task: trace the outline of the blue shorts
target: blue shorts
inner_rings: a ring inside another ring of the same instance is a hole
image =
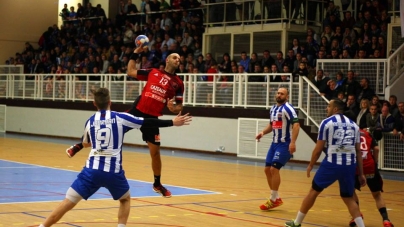
[[[349,197],[353,196],[353,193],[355,189],[356,165],[356,164],[351,165],[347,166],[343,166],[330,163],[326,161],[323,161],[320,166],[315,175],[313,179],[313,185],[318,186],[320,190],[325,189],[336,181],[340,182],[339,183],[340,191],[340,195],[343,197]],[[316,188],[313,189],[317,191]]]
[[[77,177],[77,179],[72,183],[71,187],[86,200],[98,190],[99,188],[104,187],[108,189],[112,196],[114,200],[120,199],[129,189],[129,185],[123,170],[119,173],[115,173],[105,172],[101,170],[97,170],[86,168],[84,167]]]
[[[290,160],[291,156],[290,152],[289,151],[289,146],[290,142],[285,142],[281,143],[272,143],[267,154],[266,159],[266,166],[273,166],[274,162],[275,163],[283,165],[279,167],[279,168],[283,166]]]

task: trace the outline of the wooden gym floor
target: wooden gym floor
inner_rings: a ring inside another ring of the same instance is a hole
[[[312,178],[308,179],[305,172],[306,165],[290,163],[281,172],[282,181],[280,191],[284,204],[280,207],[268,212],[260,211],[258,206],[264,202],[270,193],[263,170],[264,161],[242,159],[223,155],[186,152],[162,151],[163,168],[162,183],[173,191],[173,198],[164,198],[152,192],[151,186],[152,174],[148,152],[145,148],[124,147],[124,156],[123,165],[128,179],[133,180],[131,184],[131,211],[128,226],[145,226],[206,227],[227,226],[231,227],[270,226],[283,226],[286,220],[294,219],[304,197],[310,188]],[[63,198],[65,192],[83,166],[88,154],[88,150],[83,150],[70,160],[63,151],[76,141],[10,134],[0,135],[0,226],[38,226]],[[66,214],[56,226],[92,227],[107,226],[116,226],[118,206],[118,202],[111,199],[105,190],[87,201],[82,201],[71,211]],[[321,194],[302,226],[348,226],[350,216],[339,195],[337,182]],[[383,172],[384,182],[384,191],[383,196],[387,204],[390,218],[396,227],[402,226],[404,207],[404,178],[402,174]],[[359,193],[361,210],[364,215],[366,226],[382,226],[381,218],[368,188],[364,188]]]

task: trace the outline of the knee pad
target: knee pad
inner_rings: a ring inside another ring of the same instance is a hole
[[[79,195],[74,189],[70,187],[67,192],[66,195],[66,199],[67,199],[76,204],[83,199],[82,196]]]

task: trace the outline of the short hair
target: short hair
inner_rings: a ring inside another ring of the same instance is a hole
[[[339,111],[343,112],[345,108],[345,104],[342,100],[338,99],[333,99],[330,101],[333,101],[333,107],[336,107],[338,110]]]
[[[110,97],[109,90],[106,88],[99,88],[97,89],[92,91],[92,92],[94,96],[94,100],[96,107],[100,110],[105,110],[108,108],[110,101]]]
[[[282,87],[284,86],[280,87],[279,86],[278,90],[281,89],[285,89],[286,90],[286,94],[289,95],[289,89],[286,87]]]
[[[395,95],[390,95],[389,99],[390,98],[394,98],[397,102],[397,96]]]

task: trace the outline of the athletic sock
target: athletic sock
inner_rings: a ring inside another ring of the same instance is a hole
[[[386,207],[383,207],[379,209],[379,213],[380,213],[383,219],[383,222],[385,220],[389,220],[388,217],[388,215]]]
[[[116,227],[125,227],[127,225],[123,224],[118,224],[118,226]]]
[[[300,225],[305,217],[306,214],[302,213],[303,212],[298,211],[296,218],[294,221],[294,222],[296,225]]]
[[[356,217],[354,220],[356,224],[357,227],[365,227],[364,221],[363,221],[362,217]]]
[[[276,200],[278,196],[278,191],[276,191],[272,190],[270,200],[272,201],[276,201]]]
[[[160,186],[161,185],[160,178],[162,176],[158,176],[154,175],[154,184],[152,185],[156,186]]]
[[[46,227],[42,224],[40,224],[39,227]]]

